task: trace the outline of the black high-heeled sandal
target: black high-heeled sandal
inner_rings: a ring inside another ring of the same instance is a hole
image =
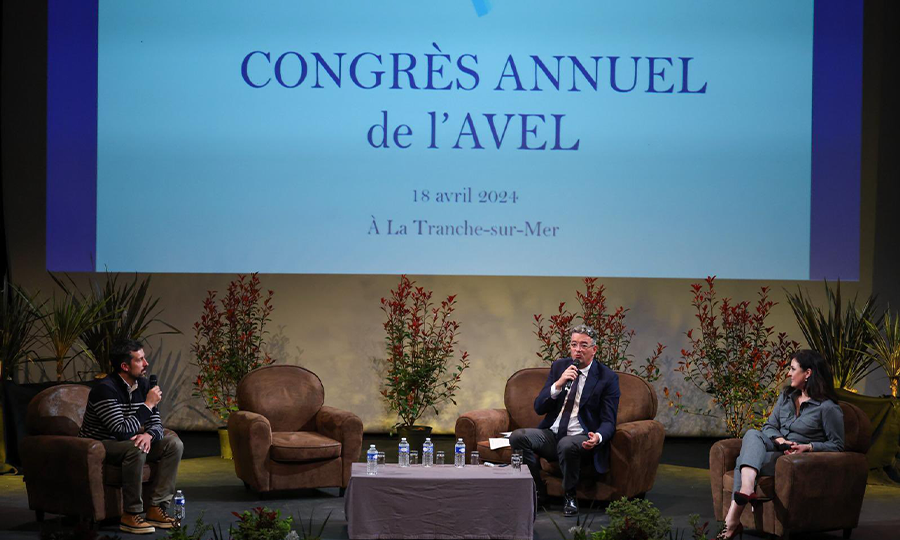
[[[731,532],[731,534],[727,534],[725,528],[722,529],[716,537],[716,540],[733,540],[736,536],[742,539],[743,525],[739,523]]]

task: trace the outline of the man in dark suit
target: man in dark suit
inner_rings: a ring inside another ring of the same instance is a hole
[[[609,444],[615,432],[620,392],[617,374],[608,367],[592,360],[597,350],[597,332],[588,325],[578,325],[571,329],[570,358],[557,359],[552,365],[546,383],[534,402],[535,412],[545,416],[537,428],[525,428],[514,431],[510,438],[511,448],[523,450],[523,460],[531,471],[541,503],[546,500],[546,486],[540,476],[539,458],[559,462],[563,475],[563,486],[565,494],[564,516],[578,515],[576,492],[582,458],[591,459],[598,474],[609,470]]]

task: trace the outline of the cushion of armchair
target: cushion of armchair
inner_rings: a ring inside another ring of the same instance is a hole
[[[734,438],[717,441],[710,450],[709,460],[710,482],[715,516],[718,521],[723,521],[730,501],[725,501],[723,489],[731,490],[733,484],[724,484],[724,477],[729,471],[733,472],[741,447],[742,439]]]
[[[360,458],[362,445],[363,431],[363,424],[360,418],[351,412],[328,406],[322,406],[315,417],[316,431],[325,436],[341,443],[340,455],[342,459],[342,487],[346,487],[350,480],[352,464]]]
[[[272,442],[272,434],[270,422],[262,415],[247,411],[236,411],[229,416],[228,425],[229,440],[232,450],[236,476],[258,491],[269,491],[270,480],[267,463]]]
[[[289,462],[303,462],[337,458],[341,456],[341,443],[333,439],[314,432],[273,432],[270,458],[276,461]]]
[[[72,436],[54,435],[31,435],[23,438],[19,445],[30,509],[66,515],[76,515],[97,520],[104,519],[103,461],[105,457],[105,449],[100,441]]]
[[[481,461],[496,463],[510,463],[512,452],[511,447],[507,447],[499,448],[491,451],[488,439],[477,443],[475,450],[478,450]]]
[[[778,502],[786,511],[783,521],[785,529],[793,531],[818,531],[855,528],[858,524],[859,516],[866,487],[868,468],[866,455],[855,452],[814,452],[787,456],[778,459],[776,463],[775,489]]]
[[[455,437],[463,439],[467,449],[477,449],[483,459],[491,461],[500,461],[509,462],[511,454],[508,450],[504,460],[503,454],[492,451],[487,446],[489,438],[500,437],[500,433],[509,430],[510,418],[506,409],[482,409],[468,412],[458,417],[455,426]],[[482,454],[482,442],[488,453]]]

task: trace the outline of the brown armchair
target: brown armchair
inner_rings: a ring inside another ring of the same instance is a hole
[[[231,414],[228,421],[228,431],[236,474],[249,487],[259,492],[316,487],[339,487],[342,494],[349,481],[352,463],[358,459],[362,444],[363,425],[360,419],[352,413],[324,405],[324,388],[319,378],[313,372],[297,366],[278,365],[260,368],[246,375],[238,385],[237,396],[239,411]]]
[[[78,437],[91,388],[83,385],[63,384],[46,389],[35,396],[28,405],[26,420],[27,435],[19,442],[29,506],[40,522],[46,512],[74,516],[97,521],[122,515],[123,511],[121,488],[121,467],[104,463],[105,449],[100,441]],[[145,485],[156,472],[156,463],[144,465],[143,478]],[[148,499],[150,493],[145,493],[143,498]]]
[[[610,470],[601,476],[596,473],[590,460],[584,460],[576,495],[582,499],[605,500],[642,495],[651,489],[655,480],[665,435],[663,425],[655,419],[658,403],[654,389],[645,380],[630,374],[618,373],[621,393],[616,431],[611,443]],[[546,381],[550,368],[530,368],[518,371],[507,380],[504,396],[505,409],[487,409],[468,412],[458,418],[455,429],[456,437],[463,438],[467,448],[476,449],[483,460],[509,463],[512,450],[508,447],[496,450],[490,450],[488,438],[499,437],[501,432],[537,426],[542,417],[535,413],[533,403]],[[558,465],[541,459],[542,473],[550,495],[563,496],[562,475]]]
[[[846,539],[857,525],[865,492],[868,472],[866,456],[871,436],[871,423],[861,409],[847,402],[839,402],[844,414],[845,438],[843,452],[806,453],[781,457],[776,461],[775,476],[759,476],[757,483],[757,495],[773,499],[764,503],[753,511],[743,511],[742,518],[743,527],[783,537],[792,532],[828,531],[842,529]],[[723,521],[731,502],[735,465],[741,449],[741,439],[729,439],[716,442],[710,450],[710,475],[714,509],[717,520]]]

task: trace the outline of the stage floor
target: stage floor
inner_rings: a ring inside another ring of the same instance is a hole
[[[188,521],[192,522],[201,511],[207,523],[221,524],[224,529],[235,520],[232,511],[241,511],[258,506],[268,506],[299,518],[306,523],[312,512],[315,532],[327,514],[333,511],[322,538],[335,539],[348,538],[343,501],[336,489],[308,490],[284,493],[262,499],[255,493],[245,490],[241,481],[235,476],[232,463],[217,457],[190,457],[183,460],[179,473],[178,487],[184,491],[187,501]],[[687,515],[694,513],[711,522],[711,529],[715,529],[707,466],[710,439],[674,439],[667,439],[655,486],[646,496],[661,510],[663,516],[673,518],[674,527],[687,528]],[[0,476],[0,539],[38,539],[42,532],[72,531],[72,526],[57,516],[49,515],[43,523],[36,522],[33,513],[28,510],[25,487],[21,476]],[[867,488],[859,526],[851,537],[856,540],[895,538],[900,530],[900,487],[869,484]],[[559,540],[560,536],[552,520],[556,521],[564,531],[575,524],[575,519],[562,517],[561,504],[557,502],[546,511],[539,509],[534,527],[534,538]],[[209,453],[203,442],[185,434],[186,447],[192,447],[187,456]],[[389,440],[385,437],[366,437],[363,449],[372,443],[387,449]],[[842,538],[839,530],[831,533],[803,536],[809,540]],[[119,534],[116,522],[101,524],[100,534]],[[603,509],[598,509],[593,523],[595,530],[607,522]],[[450,436],[435,439],[439,450],[445,445],[452,449],[453,441]],[[165,533],[159,532],[143,538],[165,538]],[[582,508],[582,520],[589,513],[587,508]],[[135,535],[121,534],[122,538],[139,538]]]

